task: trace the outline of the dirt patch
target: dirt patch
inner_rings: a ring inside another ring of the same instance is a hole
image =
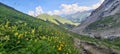
[[[79,39],[75,38],[74,39],[74,43],[75,47],[82,49],[80,50],[82,54],[120,54],[120,52],[117,51],[110,48],[105,47],[105,48],[98,46],[92,43],[80,41]]]

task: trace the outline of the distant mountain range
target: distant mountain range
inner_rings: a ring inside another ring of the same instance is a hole
[[[73,14],[62,16],[69,20],[73,21],[74,22],[79,22],[79,23],[83,21],[89,16],[92,11],[93,10],[89,10],[89,11],[78,12]]]
[[[61,16],[56,15],[42,14],[41,14],[36,17],[45,21],[53,23],[62,27],[65,28],[69,29],[74,27],[80,25],[81,22],[85,21],[92,11],[93,10],[88,10],[90,11],[78,12],[73,14]]]
[[[37,16],[37,18],[42,19],[42,20],[50,22],[65,28],[72,28],[76,26],[80,25],[81,22],[85,21],[92,11],[93,10],[88,10],[90,11],[78,12],[73,14],[61,16],[55,15],[43,14],[39,14],[41,15]]]
[[[65,28],[71,28],[75,26],[77,26],[81,23],[76,23],[62,17],[57,15],[53,15],[43,14],[39,14],[41,15],[37,16],[37,18],[42,19],[42,20],[50,22]]]

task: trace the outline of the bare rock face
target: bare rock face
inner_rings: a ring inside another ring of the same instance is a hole
[[[89,16],[87,20],[82,23],[81,24],[81,25],[72,29],[72,31],[76,33],[85,35],[85,34],[90,36],[94,36],[94,35],[99,33],[100,36],[101,34],[105,33],[109,33],[107,34],[111,33],[106,31],[107,32],[104,32],[102,31],[103,32],[101,33],[100,34],[101,31],[99,31],[96,33],[97,32],[93,32],[94,33],[96,34],[91,35],[92,32],[91,32],[87,32],[86,29],[90,24],[102,19],[103,18],[107,16],[114,15],[117,13],[120,13],[120,0],[105,0],[101,6],[92,12],[90,16]],[[88,29],[88,31],[89,31],[89,30]],[[104,36],[103,35],[103,37],[104,37]],[[89,34],[89,33],[90,33],[90,34]]]

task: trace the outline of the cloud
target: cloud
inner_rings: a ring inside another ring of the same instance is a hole
[[[79,6],[77,3],[73,4],[61,4],[60,9],[61,10],[58,10],[48,11],[47,14],[54,15],[62,15],[73,14],[73,13],[85,11],[98,8],[103,2],[105,0],[99,0],[99,2],[90,6]],[[34,11],[29,11],[28,14],[32,16],[36,16],[35,17],[43,13],[44,13],[44,12],[41,6],[37,6],[39,7],[36,7]]]
[[[86,6],[78,6],[78,4],[72,4],[70,5],[64,4],[61,5],[62,11],[61,9],[63,15],[64,14],[69,14],[74,13],[79,11],[79,12],[87,10],[90,10],[90,8]]]
[[[79,6],[76,4],[68,4],[70,5],[66,4],[61,4],[60,9],[60,10],[49,11],[48,14],[53,15],[58,15],[65,14],[69,14],[74,13],[79,11],[79,12],[87,10],[90,10],[90,7],[84,6]]]
[[[35,17],[41,14],[42,12],[43,14],[43,10],[41,6],[37,6],[39,7],[36,7],[34,11],[29,11],[28,14]]]
[[[59,10],[49,11],[48,14],[53,15],[57,15],[70,14],[74,13],[79,12],[85,11],[98,8],[103,2],[105,0],[99,0],[99,2],[95,4],[94,4],[91,6],[79,6],[79,5],[75,3],[76,4],[61,4],[60,8],[62,9]]]

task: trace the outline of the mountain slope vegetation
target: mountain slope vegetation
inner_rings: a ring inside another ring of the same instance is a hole
[[[41,14],[36,18],[42,19],[42,20],[51,22],[62,27],[67,28],[71,28],[75,26],[77,26],[81,23],[75,23],[60,16],[54,15],[50,16],[52,15],[45,14]]]
[[[74,54],[72,53],[76,54],[78,53],[76,49],[73,44],[72,38],[70,38],[68,34],[70,34],[67,31],[60,27],[55,25],[55,24],[45,22],[45,21],[37,19],[26,14],[24,14],[16,10],[1,3],[0,4],[0,54],[9,54],[7,53],[12,54],[40,54],[38,53],[46,54],[64,54],[62,53],[67,54]]]

